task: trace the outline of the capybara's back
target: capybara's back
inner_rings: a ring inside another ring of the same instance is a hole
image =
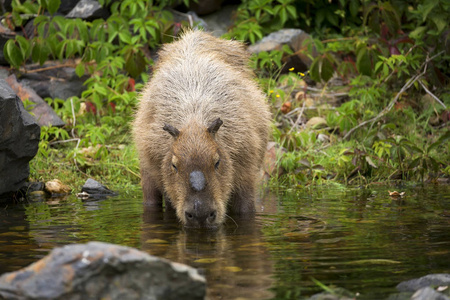
[[[188,31],[178,40],[163,47],[153,76],[142,93],[133,128],[134,137],[140,158],[142,182],[144,194],[144,204],[150,208],[160,208],[163,194],[176,210],[177,215],[184,225],[190,227],[216,227],[223,223],[228,203],[235,213],[249,213],[254,211],[256,181],[266,148],[270,123],[269,107],[248,66],[248,55],[243,45],[239,42],[222,40],[200,31]]]

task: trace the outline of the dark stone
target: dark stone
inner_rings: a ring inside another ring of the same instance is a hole
[[[58,9],[58,13],[64,14],[64,15],[70,12],[80,1],[81,0],[63,0],[65,1],[61,1],[61,3]]]
[[[98,198],[96,199],[104,198],[108,196],[113,196],[117,195],[117,193],[109,189],[95,180],[90,178],[89,177],[85,183],[82,188],[82,192],[86,192],[89,196],[89,198]]]
[[[2,9],[1,14],[3,15],[7,12],[11,12],[12,10],[12,0],[1,0],[0,3],[1,11]]]
[[[5,193],[18,191],[24,184],[29,175],[29,161],[36,155],[40,138],[40,128],[33,117],[24,109],[22,102],[4,80],[0,80],[0,179],[0,195]]]
[[[30,266],[15,272],[3,274],[0,278],[0,299],[36,299],[59,300],[130,299],[162,299],[166,300],[185,299],[204,299],[206,290],[205,279],[194,269],[188,266],[152,256],[136,249],[122,246],[98,242],[91,242],[87,244],[76,244],[53,249],[50,254]]]
[[[54,126],[61,127],[65,125],[65,124],[61,119],[45,101],[32,89],[17,82],[15,75],[10,75],[6,80],[6,81],[16,94],[22,99],[27,99],[36,105],[30,110],[34,114],[34,118],[38,121],[36,122],[41,126]]]
[[[51,68],[48,70],[37,73],[28,73],[22,75],[20,83],[33,89],[41,98],[45,98],[49,97],[53,99],[57,98],[65,100],[73,96],[80,97],[83,91],[86,90],[84,83],[88,76],[78,77],[75,72],[75,68],[71,67],[59,67],[60,63],[58,62],[49,62],[41,66],[27,66],[27,69],[32,70],[39,68]]]
[[[288,45],[294,53],[293,55],[285,55],[282,60],[285,64],[281,72],[288,72],[289,69],[294,68],[295,72],[304,72],[308,70],[312,62],[312,60],[308,57],[307,53],[309,53],[308,49],[308,45],[312,43],[312,37],[301,29],[283,29],[276,32],[275,31],[253,45],[249,46],[249,51],[256,54],[263,51],[281,50],[284,45]],[[313,47],[313,56],[317,55],[315,50]]]
[[[79,18],[90,21],[96,19],[100,18],[107,19],[110,15],[108,10],[103,8],[98,1],[92,0],[80,0],[76,5],[66,16],[68,18]]]
[[[27,194],[34,192],[40,191],[44,191],[45,185],[43,182],[26,182],[22,188],[22,189],[26,195]]]
[[[395,287],[402,292],[414,292],[422,288],[432,286],[446,286],[450,285],[450,274],[430,274],[419,278],[402,282]]]

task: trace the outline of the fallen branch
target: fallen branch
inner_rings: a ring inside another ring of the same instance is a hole
[[[407,90],[426,73],[427,69],[428,63],[435,58],[445,52],[442,51],[430,58],[427,58],[426,60],[419,69],[419,70],[423,68],[423,71],[417,75],[409,79],[401,89],[390,103],[375,117],[359,124],[347,132],[343,138],[343,139],[347,139],[354,131],[363,126],[369,123],[374,123],[389,112],[396,103],[402,94]]]
[[[422,81],[419,81],[419,83],[428,94],[435,100],[440,104],[446,109],[447,108],[445,104],[437,97],[430,91],[427,88],[423,83]]]

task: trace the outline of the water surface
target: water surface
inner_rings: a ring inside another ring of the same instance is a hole
[[[381,187],[362,189],[353,188],[341,189],[325,187],[285,190],[268,193],[257,203],[258,215],[253,219],[230,218],[220,230],[211,232],[184,230],[172,213],[145,213],[141,203],[143,194],[139,191],[122,191],[119,197],[98,201],[83,201],[72,196],[25,203],[0,208],[0,274],[21,268],[43,257],[54,247],[74,243],[83,243],[94,240],[134,247],[154,255],[160,256],[198,268],[208,279],[208,299],[300,299],[322,291],[316,280],[327,286],[339,286],[361,295],[357,299],[382,299],[395,292],[395,287],[399,282],[432,273],[450,273],[450,186],[408,187],[407,188]],[[406,191],[406,196],[400,199],[389,198],[388,190]]]

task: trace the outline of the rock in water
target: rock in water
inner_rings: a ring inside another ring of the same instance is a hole
[[[419,278],[406,281],[399,283],[396,288],[400,291],[403,292],[414,292],[422,288],[432,286],[446,286],[450,285],[450,274],[444,274],[430,274]]]
[[[33,117],[25,110],[22,102],[4,80],[0,80],[0,179],[0,195],[18,190],[22,187],[29,175],[29,162],[37,153],[40,136],[40,128]]]
[[[196,270],[188,266],[152,256],[136,249],[112,244],[97,242],[91,242],[87,244],[76,244],[53,249],[49,255],[35,263],[25,268],[15,272],[7,273],[0,277],[0,299],[35,299],[70,300],[81,299],[86,300],[93,299],[128,299],[162,299],[166,300],[187,299],[204,299],[206,290],[204,277],[198,274]]]

